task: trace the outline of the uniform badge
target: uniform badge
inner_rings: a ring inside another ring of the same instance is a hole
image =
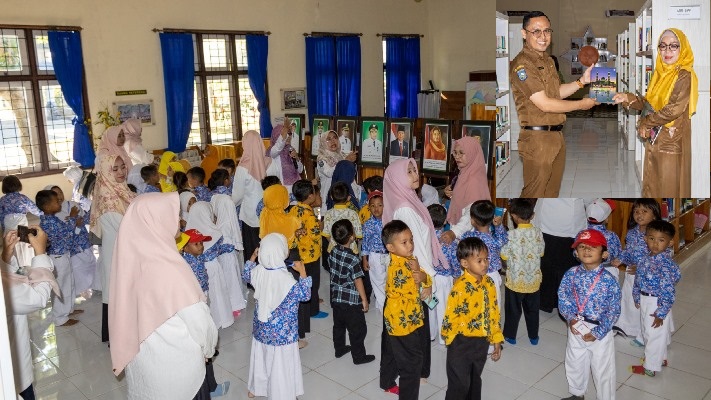
[[[515,71],[518,77],[521,81],[525,81],[527,78],[527,74],[524,68],[521,68]]]

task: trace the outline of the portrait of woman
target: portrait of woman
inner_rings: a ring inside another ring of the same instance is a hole
[[[426,141],[425,150],[425,159],[440,160],[446,160],[447,153],[446,142],[446,138],[444,141],[443,138],[442,127],[438,126],[432,126],[429,130]]]

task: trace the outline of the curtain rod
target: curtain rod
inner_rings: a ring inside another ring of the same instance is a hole
[[[359,36],[359,37],[363,35],[362,33],[348,33],[328,32],[312,32],[302,34],[306,37],[325,37],[332,36],[336,37],[347,36]]]
[[[67,31],[82,31],[82,27],[74,26],[55,26],[49,25],[51,26],[25,25],[2,25],[2,29],[29,29],[44,30]]]
[[[411,38],[417,37],[422,38],[425,36],[422,34],[401,34],[381,33],[377,33],[376,36],[385,38],[386,37],[401,37],[406,38],[413,37]]]
[[[189,33],[212,34],[224,34],[247,35],[251,34],[258,35],[271,35],[271,31],[248,31],[240,30],[242,31],[228,30],[211,30],[189,29],[165,28],[155,28],[151,30],[156,33],[164,32],[169,33]]]

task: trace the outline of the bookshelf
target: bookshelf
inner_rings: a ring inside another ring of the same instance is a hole
[[[618,92],[634,92],[636,85],[635,60],[636,55],[633,51],[634,41],[635,23],[629,23],[628,29],[617,36],[618,48],[619,55],[616,60],[616,66],[618,73]],[[637,114],[633,111],[627,111],[620,105],[618,115],[618,123],[626,139],[626,149],[630,151],[634,151],[638,142],[636,132]]]
[[[511,117],[510,113],[511,105],[511,96],[509,80],[509,21],[508,16],[496,11],[496,38],[497,42],[496,51],[496,81],[497,85],[496,96],[496,137],[495,148],[496,176],[497,184],[508,172],[511,166],[510,148],[511,140]]]

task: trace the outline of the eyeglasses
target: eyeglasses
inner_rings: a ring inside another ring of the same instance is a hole
[[[680,44],[678,43],[672,43],[668,45],[664,43],[660,43],[657,48],[661,51],[665,51],[668,49],[671,51],[676,51],[680,49]]]
[[[549,28],[544,30],[537,29],[533,31],[531,31],[524,29],[525,30],[529,33],[531,33],[534,37],[539,38],[540,38],[542,34],[544,34],[549,37],[552,35],[553,31],[553,30]]]

